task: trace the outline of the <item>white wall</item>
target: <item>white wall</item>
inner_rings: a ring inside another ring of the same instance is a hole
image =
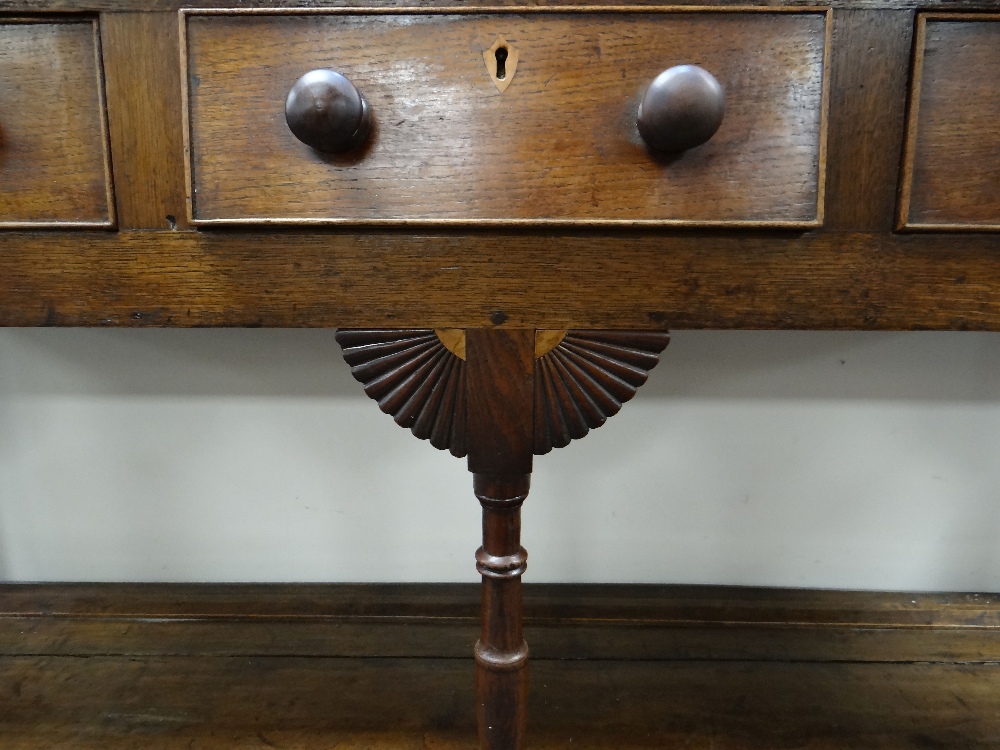
[[[584,440],[537,460],[532,492],[523,512],[530,581],[685,582],[919,590],[999,590],[1000,574],[1000,336],[992,334],[922,333],[677,332],[661,363],[632,405]],[[0,330],[0,578],[11,580],[366,581],[474,581],[480,517],[464,462],[440,453],[399,428],[365,397],[342,362],[331,331],[245,330],[7,330]]]

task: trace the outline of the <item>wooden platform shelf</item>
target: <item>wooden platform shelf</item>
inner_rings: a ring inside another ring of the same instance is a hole
[[[294,748],[298,750],[452,749],[476,747],[472,646],[478,631],[479,585],[233,585],[9,584],[0,588],[0,746],[7,748],[197,748]],[[527,746],[534,748],[679,748],[735,750],[782,748],[839,749],[996,748],[1000,728],[1000,599],[976,594],[927,595],[673,586],[525,585],[526,634],[533,648]]]

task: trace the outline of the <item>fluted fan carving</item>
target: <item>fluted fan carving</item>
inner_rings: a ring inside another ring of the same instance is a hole
[[[363,384],[366,394],[378,402],[380,409],[393,417],[400,426],[409,428],[416,437],[429,440],[436,449],[448,450],[456,457],[466,456],[466,407],[465,362],[446,348],[433,329],[418,329],[414,330],[341,330],[335,334],[354,377]]]
[[[635,395],[638,388],[647,381],[648,373],[659,361],[659,355],[669,343],[669,333],[653,331],[568,331],[559,343],[535,362],[534,453],[542,456],[553,449],[567,446],[571,440],[584,437],[590,430],[601,426]]]
[[[645,381],[669,342],[669,333],[655,331],[537,331],[534,379],[534,453],[540,456],[585,436],[619,411]],[[336,336],[355,378],[364,385],[365,392],[379,404],[380,409],[420,439],[428,439],[433,446],[459,457],[466,456],[466,379],[464,355],[464,332],[456,329],[375,330],[340,330]]]

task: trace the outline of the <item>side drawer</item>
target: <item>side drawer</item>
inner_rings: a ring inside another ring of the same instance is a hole
[[[69,18],[62,20],[38,19],[0,19],[0,227],[77,226],[109,227],[114,225],[114,203],[112,194],[97,19]]]
[[[813,227],[822,223],[828,12],[813,10],[703,11],[577,10],[537,8],[491,12],[444,9],[432,11],[194,11],[182,13],[186,93],[191,220],[196,224],[571,224]],[[636,114],[645,87],[665,68],[692,63],[712,72],[725,90],[725,114],[720,128],[707,143],[669,158],[649,152],[637,131]],[[290,88],[307,70],[332,68],[347,76],[367,98],[374,118],[374,133],[363,150],[349,155],[324,155],[299,142],[285,123],[284,104]],[[498,40],[517,54],[504,90],[495,85],[485,60]]]
[[[921,230],[1000,230],[1000,15],[924,13],[918,19],[914,69],[900,205],[899,228]]]

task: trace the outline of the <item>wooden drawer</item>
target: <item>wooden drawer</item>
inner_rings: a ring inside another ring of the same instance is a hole
[[[183,14],[191,219],[197,224],[269,223],[596,224],[817,226],[822,223],[828,23],[826,11],[640,11],[634,8],[596,11],[534,8],[513,12],[411,11],[194,11]],[[708,143],[671,158],[650,155],[636,129],[636,110],[646,86],[661,70],[682,63],[698,64],[716,76],[726,92],[726,112],[720,129]],[[326,156],[302,144],[288,131],[283,108],[289,89],[302,74],[317,68],[334,68],[352,80],[370,101],[376,131],[363,152],[350,156]],[[519,56],[505,91],[494,85],[482,54],[502,38]]]
[[[0,20],[0,227],[60,226],[113,226],[114,218],[97,24],[95,19],[66,20]]]
[[[900,206],[899,227],[911,229],[1000,230],[1000,15],[941,14],[927,13],[918,18],[915,63]]]

